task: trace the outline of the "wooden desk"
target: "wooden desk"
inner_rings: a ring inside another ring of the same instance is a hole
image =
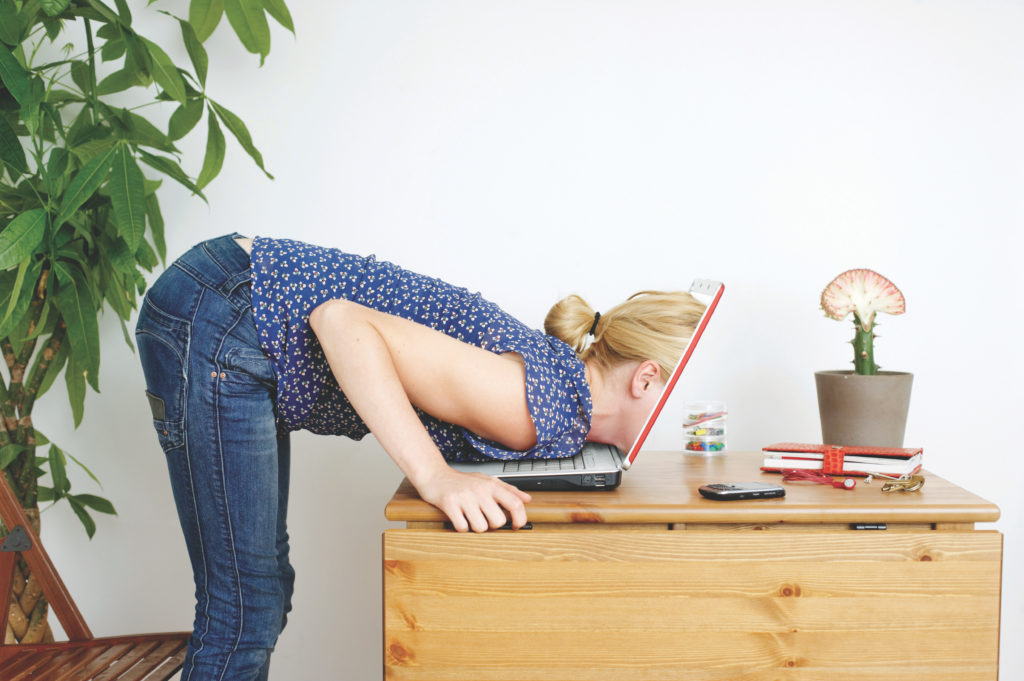
[[[734,453],[708,460],[670,452],[644,452],[616,491],[535,493],[528,510],[533,530],[462,534],[443,530],[443,516],[404,481],[386,508],[387,519],[407,522],[407,527],[383,533],[384,599],[384,666],[386,679],[647,681],[652,679],[832,681],[874,680],[991,681],[998,677],[1002,534],[974,526],[998,519],[998,507],[931,473],[918,493],[882,493],[880,480],[848,491],[810,483],[787,483],[785,499],[721,502],[702,499],[696,489],[705,482],[779,480],[779,475],[759,473],[760,453]],[[855,530],[853,523],[886,523],[887,530]]]

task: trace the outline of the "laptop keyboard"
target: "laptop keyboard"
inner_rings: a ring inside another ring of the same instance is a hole
[[[587,466],[582,452],[570,458],[518,460],[504,462],[503,473],[563,471],[584,470]],[[588,454],[587,458],[592,460],[592,456]]]

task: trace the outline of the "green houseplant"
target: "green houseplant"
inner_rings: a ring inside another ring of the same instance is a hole
[[[67,500],[91,537],[96,528],[90,512],[114,513],[113,503],[99,496],[72,492],[67,466],[73,455],[38,432],[31,417],[35,403],[63,374],[75,427],[82,421],[86,387],[99,391],[100,315],[109,307],[120,321],[128,346],[133,345],[126,324],[146,286],[142,271],[150,271],[165,259],[164,227],[158,197],[162,183],[169,178],[205,200],[201,190],[220,173],[226,150],[225,128],[264,172],[263,160],[242,120],[205,91],[209,59],[203,44],[224,17],[246,49],[264,59],[271,49],[268,16],[294,33],[292,19],[283,0],[191,0],[185,16],[175,16],[184,4],[113,0],[113,7],[100,0],[0,0],[0,344],[7,374],[0,372],[0,467],[34,523],[38,523],[39,504]],[[12,603],[8,636],[27,643],[48,638],[45,603],[22,565],[18,603]],[[133,11],[152,13],[154,20],[176,23],[189,62],[187,68],[174,63],[166,50],[133,28]],[[205,115],[206,145],[202,164],[185,164],[175,143],[197,128]],[[188,165],[200,166],[195,176],[184,169]]]
[[[913,376],[909,372],[881,371],[875,362],[874,345],[877,314],[881,312],[897,315],[905,312],[905,297],[892,282],[876,272],[866,269],[854,269],[841,273],[828,284],[821,295],[821,307],[829,318],[841,321],[852,315],[856,334],[851,341],[854,350],[853,371],[818,371],[815,375],[823,440],[825,444],[897,447],[902,447]]]

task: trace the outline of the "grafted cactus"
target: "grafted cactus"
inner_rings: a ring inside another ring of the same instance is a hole
[[[876,272],[866,269],[853,269],[842,273],[830,282],[821,295],[821,307],[829,318],[841,320],[853,313],[855,328],[855,336],[853,340],[855,373],[861,375],[876,375],[879,367],[875,364],[873,349],[875,318],[877,311],[892,314],[901,314],[905,312],[905,300],[903,295],[893,283]]]

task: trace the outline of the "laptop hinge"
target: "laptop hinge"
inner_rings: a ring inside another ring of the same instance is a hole
[[[630,468],[632,463],[620,449],[614,448],[615,455],[620,461],[620,465],[622,470],[626,470]]]

